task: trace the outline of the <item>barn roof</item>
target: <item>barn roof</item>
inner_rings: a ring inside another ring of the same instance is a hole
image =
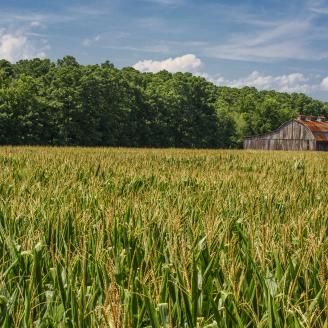
[[[313,134],[317,142],[328,142],[328,122],[323,122],[308,120],[303,120],[297,119],[296,121],[302,124],[308,128]]]

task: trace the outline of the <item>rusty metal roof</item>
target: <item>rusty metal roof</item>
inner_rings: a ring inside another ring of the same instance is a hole
[[[320,142],[328,142],[328,122],[310,121],[300,120],[296,120],[300,123],[307,127],[313,134],[316,140]]]

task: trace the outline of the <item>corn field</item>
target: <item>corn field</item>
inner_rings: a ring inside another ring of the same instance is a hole
[[[1,147],[0,152],[0,327],[7,327],[280,327],[328,327],[328,153],[191,150],[137,150],[129,149]]]

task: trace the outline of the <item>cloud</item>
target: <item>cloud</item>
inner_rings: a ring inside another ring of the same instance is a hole
[[[308,0],[308,3],[307,3],[309,10],[313,13],[320,15],[327,15],[328,13],[327,1],[325,0]]]
[[[31,20],[30,27],[38,27],[42,26],[41,22],[36,20],[32,21]]]
[[[232,35],[228,42],[215,46],[205,48],[204,52],[207,56],[215,58],[246,61],[255,61],[264,62],[291,59],[304,60],[318,60],[327,58],[327,53],[321,52],[309,46],[317,34],[312,25],[310,19],[296,19],[287,21],[277,21],[274,27],[244,33],[244,32]]]
[[[326,91],[328,91],[328,77],[327,77],[322,80],[320,85],[321,89],[321,90]]]
[[[145,18],[142,18],[137,21],[139,27],[147,29],[164,29],[168,25],[166,21],[160,18],[156,17],[149,17]]]
[[[76,5],[70,5],[64,8],[65,12],[69,15],[75,19],[80,19],[84,17],[86,17],[90,18],[90,16],[95,16],[93,17],[99,18],[99,16],[107,16],[111,14],[111,11],[110,11],[108,6],[104,6],[100,4],[96,5],[98,4],[94,3],[93,1],[91,5],[80,5],[74,4]]]
[[[7,26],[20,26],[30,24],[34,25],[34,22],[37,22],[41,25],[48,24],[59,24],[71,22],[81,18],[81,16],[75,15],[71,12],[67,13],[68,12],[58,14],[46,13],[40,13],[29,11],[22,11],[16,12],[1,10],[0,15],[0,24]]]
[[[142,0],[146,2],[158,4],[164,6],[169,6],[176,7],[181,5],[182,3],[183,5],[184,0]]]
[[[308,78],[301,73],[297,73],[287,74],[275,76],[262,74],[257,71],[255,71],[248,75],[248,76],[232,80],[227,79],[221,76],[213,77],[206,74],[199,74],[204,77],[211,82],[220,86],[228,86],[233,87],[240,88],[245,86],[254,87],[261,90],[275,90],[281,92],[286,92],[290,93],[297,92],[307,93],[320,90],[320,85],[316,84],[311,84]],[[321,84],[326,86],[328,91],[328,77],[325,82]]]
[[[100,41],[101,40],[101,36],[99,35],[97,35],[91,38],[87,38],[82,41],[83,46],[87,47],[91,46],[96,43]]]
[[[323,15],[327,15],[328,13],[328,8],[322,8],[316,7],[318,8],[311,8],[311,11],[317,14]]]
[[[259,71],[255,71],[245,78],[234,81],[234,86],[239,87],[246,85],[255,87],[259,89],[269,90],[272,89],[279,91],[288,92],[290,93],[295,92],[310,92],[313,87],[308,83],[308,79],[301,73],[294,73],[286,75],[275,76],[267,75],[263,75],[258,72]]]
[[[169,58],[165,60],[161,61],[157,61],[149,60],[140,61],[133,66],[136,69],[143,72],[158,72],[162,70],[166,70],[173,73],[176,72],[196,72],[202,65],[202,61],[193,54],[188,54],[183,56],[174,58]]]
[[[254,71],[246,76],[235,79],[229,79],[219,74],[214,76],[201,71],[203,64],[201,59],[192,54],[171,58],[161,61],[148,60],[140,61],[133,66],[136,69],[143,72],[158,72],[162,70],[166,70],[173,73],[176,72],[191,72],[198,76],[203,77],[209,81],[219,86],[226,86],[240,88],[247,86],[256,88],[260,90],[275,90],[281,92],[293,93],[296,92],[309,93],[324,90],[328,90],[328,77],[322,80],[322,82],[313,82],[302,73],[298,72],[288,74],[276,75],[277,76],[260,73],[259,71]]]
[[[102,16],[109,16],[111,13],[107,6],[102,6],[99,2],[98,6],[94,1],[91,5],[69,5],[59,6],[60,10],[57,14],[50,11],[46,11],[26,10],[22,9],[16,10],[7,10],[1,7],[0,14],[0,25],[9,26],[20,26],[29,23],[33,26],[36,22],[40,25],[55,25],[68,23],[72,23],[75,21],[83,21],[95,19],[99,20]]]
[[[170,46],[163,42],[160,42],[156,44],[150,45],[142,45],[140,44],[136,46],[131,46],[121,45],[121,40],[129,38],[130,34],[126,32],[116,32],[114,36],[104,34],[86,38],[82,40],[82,45],[85,47],[96,46],[105,49],[120,50],[132,52],[160,53],[170,53],[171,49]],[[126,44],[130,43],[127,40],[125,43]]]
[[[201,41],[188,41],[156,40],[153,42],[147,42],[147,40],[141,40],[138,42],[132,38],[135,36],[131,33],[117,31],[114,35],[106,33],[99,35],[90,36],[81,40],[82,45],[86,47],[95,46],[104,49],[118,50],[126,52],[132,52],[134,56],[136,52],[144,53],[148,53],[148,56],[151,53],[161,54],[161,56],[170,57],[174,52],[185,53],[193,53],[195,49],[195,52],[199,52],[199,49],[206,47],[208,43]]]
[[[306,0],[305,3],[297,5],[299,10],[295,11],[295,4],[292,4],[279,11],[279,16],[276,11],[269,10],[265,5],[261,11],[253,9],[248,6],[241,6],[235,10],[233,6],[227,5],[222,7],[224,15],[222,19],[230,23],[227,30],[223,35],[222,41],[213,43],[209,46],[203,48],[203,55],[213,58],[231,60],[261,62],[271,62],[287,60],[307,60],[317,61],[328,58],[328,53],[327,48],[322,45],[322,41],[319,46],[318,41],[327,39],[326,29],[327,24],[318,18],[320,14],[328,14],[328,8],[323,6],[323,1]],[[238,27],[238,29],[229,30],[230,25]]]
[[[49,46],[46,40],[36,40],[30,36],[32,35],[30,29],[32,26],[27,27],[29,28],[14,30],[6,30],[4,29],[0,30],[0,58],[8,60],[14,62],[23,59],[35,58],[36,57],[42,58],[46,57],[46,51],[49,50]],[[34,28],[37,25],[33,24]]]
[[[166,53],[170,53],[171,49],[170,47],[164,44],[157,44],[159,45],[143,46],[134,46],[136,47],[130,46],[105,46],[107,45],[102,46],[102,48],[109,49],[117,50],[121,50],[133,52],[137,52],[156,53],[162,53],[160,54]]]

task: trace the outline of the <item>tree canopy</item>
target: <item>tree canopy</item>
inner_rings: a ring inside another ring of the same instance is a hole
[[[99,65],[80,65],[74,57],[66,56],[55,63],[47,59],[21,60],[14,64],[0,59],[0,144],[28,145],[120,146],[143,147],[167,147],[224,148],[239,147],[245,136],[262,133],[278,128],[280,124],[300,114],[309,115],[328,115],[328,104],[299,93],[288,94],[271,91],[259,91],[254,88],[246,87],[240,89],[216,86],[203,78],[187,73],[171,73],[164,71],[157,73],[142,73],[132,68],[117,69],[108,61]]]

